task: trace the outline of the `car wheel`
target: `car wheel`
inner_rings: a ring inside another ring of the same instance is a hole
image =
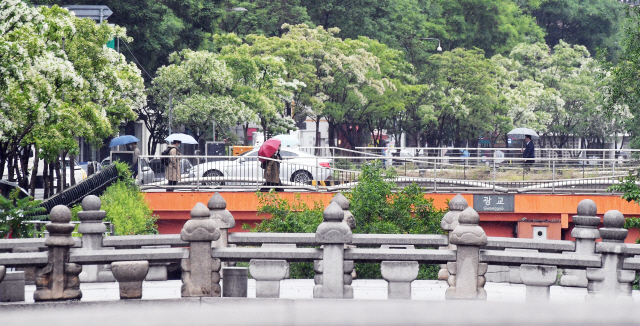
[[[301,171],[297,171],[292,175],[291,180],[292,182],[300,184],[308,185],[313,179],[312,175],[307,171],[299,170]]]
[[[203,175],[203,177],[222,177],[223,173],[217,170],[208,170],[210,171],[206,171]],[[224,182],[218,181],[205,181],[201,184],[208,186],[217,186],[224,185]]]

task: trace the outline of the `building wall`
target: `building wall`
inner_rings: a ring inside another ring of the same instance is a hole
[[[598,207],[597,213],[601,218],[606,211],[616,208],[628,217],[640,216],[640,206],[612,195],[551,195],[515,194],[514,212],[503,213],[491,212],[479,212],[481,225],[489,236],[533,238],[533,227],[547,227],[547,239],[562,240],[572,240],[570,233],[573,227],[572,216],[576,214],[577,204],[584,199],[591,199],[595,201]],[[144,193],[154,212],[159,216],[158,225],[161,233],[172,234],[180,233],[183,225],[190,217],[189,212],[197,202],[206,203],[214,193],[196,192],[177,192],[173,193]],[[227,202],[227,209],[233,214],[236,221],[236,226],[231,232],[243,232],[242,224],[254,225],[271,216],[265,215],[256,215],[259,204],[257,196],[252,192],[220,192]],[[335,194],[324,192],[301,194],[300,199],[311,205],[316,201],[320,201],[323,206],[327,206]],[[433,194],[427,193],[424,197],[433,199],[435,207],[439,209],[447,209],[447,201],[456,195],[443,193]],[[630,230],[626,243],[633,243],[640,235],[639,230]],[[278,193],[279,197],[291,201],[295,200],[296,193]],[[472,208],[473,206],[473,194],[462,194]]]

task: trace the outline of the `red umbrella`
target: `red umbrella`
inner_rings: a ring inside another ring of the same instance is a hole
[[[263,143],[263,144],[260,148],[258,154],[261,157],[265,157],[269,158],[279,149],[281,142],[280,140],[273,138],[271,138]],[[262,162],[266,161],[262,158],[260,158],[260,161]]]

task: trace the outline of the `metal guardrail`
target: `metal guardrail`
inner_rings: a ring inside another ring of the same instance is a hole
[[[118,172],[115,165],[111,165],[99,172],[81,181],[75,185],[41,202],[40,207],[44,207],[46,210],[45,215],[33,216],[36,218],[44,220],[48,220],[48,215],[52,208],[58,205],[64,205],[69,207],[79,203],[88,195],[93,195],[100,196],[106,189],[110,185],[118,179]]]
[[[271,188],[314,191],[337,191],[351,188],[358,184],[363,166],[378,160],[385,169],[395,171],[387,179],[402,187],[415,183],[429,191],[472,191],[522,193],[554,193],[561,192],[584,193],[601,193],[632,171],[640,168],[640,161],[629,158],[567,158],[539,157],[532,160],[519,157],[456,157],[434,156],[397,157],[369,155],[357,156],[332,156],[286,157],[281,160],[263,159],[280,162],[280,185],[267,185],[258,157],[232,156],[207,157],[203,156],[181,156],[181,180],[175,185],[170,185],[165,176],[165,167],[156,159],[147,167],[138,171],[141,179],[153,181],[141,184],[143,190],[162,188],[169,190],[178,189],[193,191],[207,191],[223,189],[239,189],[251,191],[267,190]]]

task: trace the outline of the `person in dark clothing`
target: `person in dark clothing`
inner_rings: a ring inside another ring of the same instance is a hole
[[[523,158],[535,158],[535,150],[531,135],[525,135],[525,141],[526,145],[525,146],[522,150],[523,154]],[[524,167],[526,171],[530,171],[530,167],[534,162],[534,160],[525,160],[524,163]]]
[[[270,157],[274,160],[266,160],[260,165],[264,169],[264,173],[263,173],[265,181],[264,186],[281,186],[280,173],[280,162],[282,158],[280,154],[280,148]],[[285,189],[275,187],[274,190],[277,192],[281,192]],[[270,188],[262,188],[261,191],[268,192]]]

